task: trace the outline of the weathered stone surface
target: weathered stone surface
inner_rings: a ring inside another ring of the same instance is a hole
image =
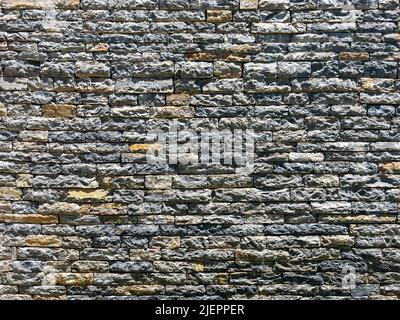
[[[151,80],[133,79],[131,80],[127,79],[116,82],[115,89],[117,93],[173,93],[173,84],[172,80],[156,80],[158,79]]]
[[[78,108],[74,105],[60,104],[61,105],[56,104],[52,105],[52,104],[43,105],[42,112],[45,117],[54,118],[58,118],[56,117],[64,118],[73,117],[75,116],[76,108]]]
[[[232,21],[232,12],[228,10],[207,10],[207,21],[213,23],[222,23]]]
[[[75,65],[75,75],[82,78],[101,77],[106,78],[110,76],[110,68],[107,64],[95,62],[89,62],[77,62]]]
[[[1,0],[0,45],[0,299],[174,299],[398,299],[400,295],[400,213],[400,161],[399,0],[123,0],[65,0],[45,1]],[[355,271],[356,286],[350,290],[341,285],[350,272]],[[176,138],[180,154],[169,148]],[[234,150],[229,139],[233,131],[236,135]],[[244,132],[252,134],[254,145],[250,138],[238,137]]]

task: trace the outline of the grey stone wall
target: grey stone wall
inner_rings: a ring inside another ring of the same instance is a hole
[[[375,299],[400,297],[400,227],[399,223],[400,181],[399,0],[59,0],[55,1],[0,0],[0,299],[105,299],[193,298],[210,299],[337,299],[342,298]],[[255,131],[255,168],[250,172],[242,172],[236,163],[151,163],[147,152],[158,145],[146,133],[157,128],[165,129],[175,121],[180,132],[189,129],[250,129]]]

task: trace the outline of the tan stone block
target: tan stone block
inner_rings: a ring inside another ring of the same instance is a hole
[[[64,8],[74,9],[78,9],[80,5],[80,0],[57,0],[58,6]]]
[[[331,247],[348,247],[353,245],[354,243],[354,238],[350,236],[344,235],[334,235],[332,236],[321,236],[321,242],[322,246]]]
[[[140,144],[134,144],[129,147],[130,151],[133,152],[145,152],[148,150],[157,150],[161,147],[160,146],[159,144],[149,143],[144,143]]]
[[[22,191],[20,189],[11,187],[0,187],[0,200],[20,200],[22,195]]]
[[[362,91],[371,92],[388,93],[396,91],[395,86],[395,80],[393,79],[368,78],[362,78],[361,80],[360,78],[361,87]]]
[[[155,261],[153,262],[154,270],[157,272],[202,272],[204,271],[204,267],[203,263],[199,262],[195,263],[194,262],[180,261]]]
[[[69,190],[68,195],[69,197],[74,198],[79,200],[83,200],[98,199],[98,200],[103,199],[108,195],[108,191],[107,190],[99,189],[94,190],[88,189],[71,189],[73,190]]]
[[[389,60],[400,61],[400,53],[394,53],[393,55],[386,59],[384,60]]]
[[[9,260],[0,260],[0,273],[8,272],[12,272],[13,271],[12,262]]]
[[[341,52],[339,55],[339,59],[342,60],[363,61],[365,61],[369,60],[369,53],[367,52]]]
[[[258,6],[258,0],[240,0],[240,9],[243,10],[257,10]]]
[[[102,215],[106,216],[108,215],[112,216],[125,215],[127,214],[128,209],[126,204],[116,203],[103,203],[99,204],[92,204],[91,206],[90,213],[96,215]]]
[[[1,7],[5,9],[49,9],[53,8],[74,9],[78,9],[80,5],[80,0],[57,0],[53,1],[41,0],[1,0]]]
[[[222,61],[216,61],[214,65],[214,76],[215,76],[219,78],[240,78],[242,75],[242,68],[241,63],[228,62]]]
[[[380,163],[378,166],[380,172],[391,173],[400,173],[400,162],[389,162],[387,163]]]
[[[48,7],[50,6],[49,2],[47,5],[45,1],[21,0],[2,0],[1,3],[1,7],[5,9],[39,9]]]
[[[189,94],[185,94],[183,93],[181,94],[173,94],[167,95],[166,99],[167,105],[180,106],[184,106],[188,105],[191,97]]]
[[[68,215],[68,214],[72,215],[85,214],[89,213],[89,205],[80,205],[75,203],[61,202],[58,202],[54,203],[50,203],[52,204],[47,203],[40,205],[38,209],[38,213],[45,214],[64,214]]]
[[[229,282],[229,275],[226,273],[222,273],[224,274],[218,274],[216,277],[215,282],[220,285],[227,285]]]
[[[44,105],[42,109],[43,115],[43,116],[48,117],[60,117],[64,118],[73,117],[75,116],[76,109],[76,105],[58,104],[47,104],[49,105]]]
[[[150,247],[168,248],[171,249],[179,248],[180,246],[180,237],[174,237],[160,236],[156,236],[158,237],[153,237],[150,242]]]
[[[375,89],[375,83],[374,79],[370,78],[364,78],[362,79],[361,80],[361,88],[366,91],[374,91]]]
[[[10,213],[12,210],[11,201],[0,201],[0,213]],[[1,240],[1,232],[0,234],[0,242]]]
[[[6,117],[7,115],[7,110],[3,103],[0,103],[0,117]]]
[[[232,21],[232,12],[228,10],[208,10],[207,13],[207,21],[213,23],[223,23]]]
[[[60,238],[56,236],[48,235],[28,235],[25,240],[27,246],[33,246],[54,247],[60,247],[62,242]]]
[[[138,218],[137,223],[142,224],[168,224],[168,225],[176,223],[176,219],[174,215],[165,215],[167,214],[157,215],[152,214],[150,215],[142,215],[138,216]]]
[[[220,60],[224,61],[241,62],[249,62],[251,59],[251,57],[247,55],[243,54],[223,54],[211,53],[200,52],[196,53],[192,53],[187,55],[187,59],[194,61],[215,61]]]
[[[195,264],[194,269],[196,272],[203,272],[204,270],[204,264],[200,262],[199,262]]]
[[[261,51],[261,45],[259,44],[242,44],[240,45],[233,45],[230,50],[232,53],[233,54],[240,54],[253,53],[257,53]]]
[[[33,176],[29,174],[20,174],[17,179],[16,182],[16,186],[19,188],[25,188],[32,187],[32,178]]]
[[[37,224],[54,224],[58,223],[58,217],[53,215],[28,214],[4,214],[3,219],[4,217],[4,222],[13,223],[18,223]]]
[[[107,43],[99,43],[93,46],[88,47],[88,51],[93,52],[108,52],[110,47]]]
[[[6,51],[8,50],[8,46],[7,42],[4,41],[0,41],[0,51]]]
[[[93,274],[91,273],[57,273],[55,274],[56,284],[59,285],[89,285],[93,284]]]
[[[161,252],[159,248],[154,248],[156,249],[131,249],[130,252],[130,260],[149,261],[160,260],[161,256]]]

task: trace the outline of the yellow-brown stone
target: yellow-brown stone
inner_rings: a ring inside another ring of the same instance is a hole
[[[68,192],[68,196],[79,200],[99,199],[104,199],[108,194],[108,190],[98,189],[93,190],[91,189],[73,189]]]
[[[5,9],[50,9],[54,8],[74,9],[78,9],[80,5],[80,0],[57,0],[53,1],[39,0],[1,0],[1,7]]]
[[[225,273],[223,274],[219,274],[217,275],[215,280],[217,284],[222,285],[227,285],[229,282],[229,275]]]
[[[56,273],[55,276],[56,284],[59,285],[89,285],[93,284],[93,274],[91,273]]]
[[[204,264],[200,262],[199,262],[195,264],[194,269],[196,272],[203,272],[204,270]]]
[[[26,244],[29,246],[34,246],[53,247],[60,247],[62,242],[60,238],[56,236],[48,235],[28,235],[25,240]]]
[[[25,188],[32,187],[32,178],[33,176],[29,174],[20,174],[18,177],[17,181],[16,179],[16,186],[19,188]]]
[[[389,60],[400,61],[400,53],[395,53],[390,57],[385,60]]]
[[[250,61],[250,56],[243,54],[223,54],[211,53],[200,52],[196,53],[192,53],[187,55],[187,59],[194,61],[215,61],[219,60],[237,62],[246,62]]]
[[[181,93],[183,94],[171,94],[166,96],[167,105],[178,106],[185,106],[189,104],[190,98],[191,96],[188,94]]]
[[[4,41],[0,41],[0,51],[4,51],[8,50],[8,46],[7,42]]]
[[[4,214],[3,219],[4,217],[4,222],[9,223],[18,223],[37,224],[54,224],[58,223],[58,217],[54,215],[50,215],[30,214]]]
[[[110,47],[107,43],[99,43],[94,46],[89,48],[89,51],[92,52],[108,52]]]
[[[0,102],[0,117],[4,117],[7,116],[7,110],[2,102],[1,104]]]
[[[230,51],[234,54],[256,53],[260,52],[261,50],[261,46],[257,44],[254,45],[250,44],[242,44],[240,45],[233,45]]]
[[[5,9],[39,9],[49,7],[50,4],[46,4],[46,1],[42,1],[24,0],[2,0],[1,3],[1,7]]]
[[[42,109],[43,115],[46,117],[60,117],[64,118],[73,117],[75,116],[76,109],[76,105],[60,104],[47,104],[49,105],[44,105]]]
[[[78,9],[80,5],[80,0],[58,0],[57,2],[59,7],[73,9]]]
[[[180,237],[174,237],[160,236],[156,236],[158,237],[153,237],[150,242],[150,247],[155,247],[164,248],[175,249],[180,247]]]
[[[0,187],[0,200],[20,200],[22,195],[22,191],[20,189],[11,187]]]
[[[352,246],[355,242],[353,237],[345,235],[334,235],[332,236],[322,236],[321,238],[321,242],[322,246],[335,247],[345,247]]]
[[[400,173],[400,162],[389,162],[387,163],[380,163],[378,167],[380,172],[391,173]]]
[[[130,260],[147,261],[161,260],[161,252],[159,248],[154,248],[156,249],[131,249],[130,252]]]
[[[12,272],[13,270],[12,262],[9,260],[0,260],[0,274],[6,272]]]
[[[342,60],[360,61],[364,61],[369,60],[369,53],[367,52],[341,52],[339,55],[339,59]]]
[[[126,204],[116,203],[102,203],[100,204],[92,204],[90,213],[92,214],[99,215],[110,215],[115,217],[115,219],[117,215],[126,215],[128,210]]]
[[[207,13],[207,21],[213,23],[223,23],[232,21],[232,12],[228,10],[208,10]]]
[[[130,151],[133,152],[144,152],[148,150],[158,150],[160,146],[157,144],[148,144],[144,143],[142,144],[134,144],[129,147]]]
[[[375,83],[374,79],[370,78],[364,78],[362,79],[361,80],[361,88],[365,91],[374,91],[375,89]]]

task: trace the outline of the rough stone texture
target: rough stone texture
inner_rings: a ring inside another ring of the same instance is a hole
[[[50,1],[0,0],[0,299],[182,299],[187,298],[220,299],[256,298],[261,299],[400,299],[400,91],[399,72],[400,50],[400,9],[398,0],[217,0],[213,1],[197,0],[57,0],[55,10]],[[169,123],[179,118],[180,129],[217,128],[255,129],[256,137],[255,171],[247,175],[234,166],[202,165],[157,165],[146,163],[144,153],[155,146],[147,139],[146,132]],[[341,286],[349,266],[355,273],[355,288]],[[49,10],[56,13],[54,25],[49,20]]]

